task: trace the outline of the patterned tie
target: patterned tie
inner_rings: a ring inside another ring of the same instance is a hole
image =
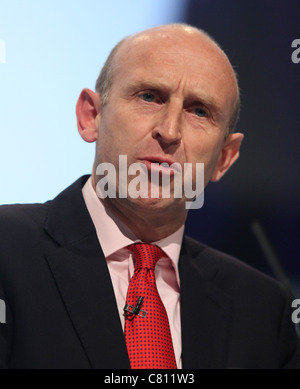
[[[155,281],[154,270],[156,264],[161,257],[165,256],[164,252],[156,245],[138,243],[128,247],[133,254],[136,260],[135,267],[135,271],[128,288],[126,304],[124,309],[125,317],[125,336],[131,367],[133,369],[176,369],[176,363],[171,336],[167,314],[164,306],[159,296]]]

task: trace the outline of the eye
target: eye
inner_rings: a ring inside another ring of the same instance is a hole
[[[144,92],[146,93],[141,94],[139,97],[145,101],[148,102],[153,102],[155,99],[155,95],[153,93],[149,92]]]
[[[200,117],[207,117],[208,115],[205,109],[198,107],[197,109],[196,107],[194,111],[195,115],[196,115]]]

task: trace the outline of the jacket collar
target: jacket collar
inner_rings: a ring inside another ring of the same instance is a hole
[[[125,368],[130,367],[122,328],[115,300],[113,289],[104,255],[97,239],[96,232],[85,205],[81,190],[88,177],[87,176],[80,179],[49,203],[45,229],[56,243],[53,250],[49,250],[45,255],[70,319],[92,368],[106,369]]]
[[[86,206],[82,194],[82,188],[90,176],[83,176],[57,196],[54,200],[48,202],[48,212],[44,227],[46,231],[55,241],[61,245],[77,242],[84,237],[93,233],[95,229],[87,211]]]
[[[181,316],[182,338],[182,356],[183,368],[207,369],[211,368],[215,369],[222,368],[226,365],[227,352],[229,347],[233,309],[233,305],[231,300],[226,294],[219,284],[218,280],[220,269],[216,266],[212,250],[205,246],[189,238],[185,237],[183,242],[179,265],[179,270],[181,281]]]

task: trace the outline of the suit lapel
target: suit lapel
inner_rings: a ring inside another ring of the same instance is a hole
[[[54,241],[54,248],[46,253],[47,260],[71,321],[80,340],[84,351],[93,368],[130,368],[127,352],[112,285],[104,256],[98,241],[95,229],[87,210],[82,196],[81,189],[88,177],[84,177],[67,189],[49,204],[49,209],[45,229]],[[181,306],[182,350],[183,368],[223,368],[226,364],[226,352],[230,338],[230,320],[232,316],[232,304],[230,300],[217,285],[216,281],[218,269],[213,266],[214,261],[206,252],[205,248],[186,238],[183,241],[179,265],[181,288]]]
[[[46,253],[47,260],[69,316],[92,368],[129,368],[129,362],[121,324],[110,277],[105,258],[98,242],[96,233],[85,206],[81,193],[82,182],[77,182],[56,199],[49,204],[49,211],[45,229],[58,244],[56,248]]]
[[[226,367],[226,355],[230,340],[230,326],[232,314],[232,302],[217,285],[216,279],[218,274],[218,269],[214,267],[213,260],[206,252],[205,247],[185,238],[183,244],[179,264],[179,268],[181,287],[181,315],[182,337],[182,354],[183,368],[207,369],[211,368],[216,369]]]

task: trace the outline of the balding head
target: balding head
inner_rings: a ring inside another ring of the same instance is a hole
[[[216,61],[225,66],[227,72],[226,77],[230,78],[234,92],[232,99],[232,108],[227,130],[226,135],[234,131],[239,116],[240,106],[240,96],[237,78],[236,74],[228,58],[224,52],[216,42],[209,34],[202,30],[185,24],[169,24],[148,29],[139,33],[130,36],[123,39],[113,48],[102,69],[96,84],[96,90],[101,96],[103,106],[107,103],[110,91],[112,87],[116,74],[128,56],[136,51],[140,46],[152,46],[154,51],[157,43],[164,41],[166,45],[176,42],[183,44],[195,39],[199,43],[195,47],[195,55],[200,54],[203,49],[215,53]]]
[[[156,241],[174,232],[184,223],[187,214],[186,199],[191,197],[185,191],[186,177],[192,189],[198,186],[197,166],[203,166],[203,183],[204,187],[211,181],[219,181],[238,158],[243,135],[239,133],[228,134],[229,127],[235,120],[237,103],[239,96],[236,77],[228,58],[216,43],[205,33],[195,28],[184,25],[167,25],[150,29],[124,39],[114,48],[107,61],[97,82],[97,93],[87,90],[83,91],[77,103],[78,128],[82,137],[89,142],[96,141],[96,152],[93,173],[94,189],[106,173],[97,168],[109,165],[114,167],[116,175],[108,179],[115,182],[115,190],[116,194],[105,199],[107,205],[142,241]],[[146,186],[138,183],[138,188],[144,192],[137,196],[129,191],[139,178],[132,175],[132,169],[142,164],[144,170],[151,175],[145,182]],[[160,179],[157,186],[158,192],[152,196],[152,172],[158,173],[158,177],[172,173],[169,196],[164,196],[164,189]],[[174,165],[183,173],[184,179],[178,184],[173,171]],[[127,171],[121,163],[122,157],[126,158]],[[187,165],[193,173],[188,174],[186,170]]]

